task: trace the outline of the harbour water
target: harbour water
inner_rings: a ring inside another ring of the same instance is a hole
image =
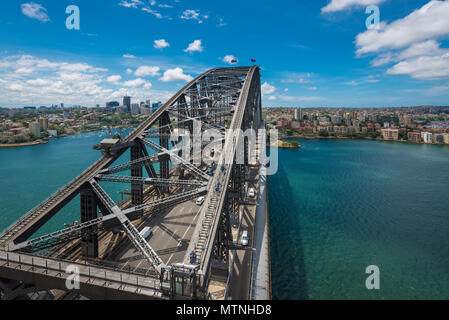
[[[26,147],[8,148],[0,148],[0,227],[2,231],[26,213],[73,179],[101,157],[101,152],[94,150],[93,146],[106,138],[110,137],[107,131],[97,131],[68,136],[52,140],[47,144]],[[79,196],[71,201],[68,205],[44,226],[36,235],[46,234],[64,228],[64,224],[79,220]],[[128,185],[105,184],[104,187],[115,201],[120,201],[122,195],[118,194]],[[120,158],[117,163],[129,161],[129,152]],[[128,135],[133,129],[125,129],[123,134]],[[115,129],[113,133],[119,133]]]
[[[270,226],[273,294],[275,299],[449,299],[449,196],[449,147],[368,141],[318,140],[301,140],[302,150],[279,150],[280,166],[278,174],[269,178]],[[365,271],[370,264],[380,267],[380,290],[368,291],[365,284],[368,275]]]
[[[279,149],[280,165],[278,174],[269,178],[270,226],[273,293],[275,299],[449,299],[449,242],[449,147],[366,141],[318,140],[301,140],[302,150]],[[0,149],[0,230],[5,228],[80,173],[102,155],[91,147],[107,137],[105,132],[93,132],[56,139],[47,144],[22,148]],[[52,219],[39,233],[46,233],[63,228],[64,224],[79,220],[79,199],[75,198],[66,208]],[[365,268],[370,265],[378,265],[381,273],[381,291],[368,291],[365,286]],[[104,188],[118,201],[125,185],[105,184]],[[121,161],[128,161],[130,155],[124,155]]]

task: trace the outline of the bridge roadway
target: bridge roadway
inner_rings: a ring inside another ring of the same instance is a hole
[[[23,217],[17,221],[0,235],[0,247],[6,247],[10,242],[18,243],[27,240],[33,234],[62,208],[74,198],[83,184],[95,178],[102,170],[106,168],[122,155],[123,151],[113,156],[104,156],[101,158],[77,177],[29,212]],[[159,119],[163,112],[167,111],[172,104],[179,99],[182,94],[190,87],[192,83],[214,72],[217,68],[211,70],[199,76],[186,86],[152,115],[132,133],[125,139],[124,143],[132,142],[138,137],[142,136],[147,129],[156,121]]]
[[[196,199],[181,203],[168,210],[164,210],[157,214],[147,216],[133,222],[136,228],[140,231],[148,226],[153,228],[153,235],[147,239],[149,243],[166,265],[177,262],[181,263],[188,254],[187,249],[200,213],[202,206],[196,205]],[[101,264],[110,266],[116,269],[126,271],[149,270],[151,267],[148,262],[133,245],[124,232],[115,233],[104,231],[99,234],[99,260],[87,262],[94,264],[101,260]],[[68,259],[79,262],[85,261],[81,255],[80,241],[76,240],[55,251],[54,257],[63,256]],[[150,202],[156,199],[154,187],[148,187],[145,191],[144,203]],[[129,200],[124,202],[121,208],[124,209],[132,205],[130,200]],[[69,257],[64,254],[65,251],[72,252]],[[187,175],[186,178],[192,177],[191,175]]]

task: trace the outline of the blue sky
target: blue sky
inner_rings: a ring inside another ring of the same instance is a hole
[[[215,1],[161,0],[70,0],[0,1],[0,106],[47,105],[54,103],[79,104],[90,106],[112,100],[120,100],[125,93],[139,101],[147,99],[164,101],[185,85],[187,81],[210,68],[218,66],[229,66],[234,56],[238,61],[237,65],[251,65],[251,58],[257,58],[257,64],[261,66],[264,98],[264,106],[318,107],[374,107],[420,105],[449,105],[449,1],[363,0],[264,1],[242,0]],[[365,9],[370,4],[379,5],[381,25],[378,30],[367,30]],[[65,12],[68,5],[77,5],[80,9],[80,30],[68,30],[64,24],[68,16]]]

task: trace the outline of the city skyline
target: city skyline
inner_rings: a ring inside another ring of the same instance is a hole
[[[76,2],[80,10],[80,30],[68,30],[65,25],[67,4],[44,0],[33,2],[16,0],[0,4],[2,12],[0,35],[3,39],[0,49],[0,107],[15,107],[63,102],[68,105],[84,105],[91,107],[110,101],[119,100],[128,95],[139,101],[147,99],[165,101],[189,81],[206,70],[215,66],[250,65],[253,58],[262,69],[262,86],[264,106],[343,107],[391,107],[425,105],[446,105],[449,97],[449,65],[447,47],[449,1],[406,1],[376,0],[368,1],[380,7],[380,30],[367,30],[365,22],[369,15],[364,12],[368,2],[364,0],[345,1],[335,0],[291,3],[286,1],[269,4],[231,1],[226,7],[207,2],[170,1],[117,0],[107,3],[92,3],[82,0]],[[401,28],[407,28],[407,38],[401,33]]]

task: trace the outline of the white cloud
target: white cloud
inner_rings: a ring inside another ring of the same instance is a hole
[[[25,3],[21,5],[21,9],[23,14],[29,17],[29,18],[36,19],[44,23],[50,21],[50,19],[47,14],[47,9],[45,9],[42,5],[31,2],[32,3]]]
[[[131,54],[125,54],[124,53],[123,58],[131,59],[135,59],[137,57]]]
[[[141,66],[134,72],[135,76],[140,77],[152,76],[152,77],[160,75],[159,70],[160,72],[160,68],[159,67],[149,66]]]
[[[360,55],[368,53],[375,53],[382,50],[395,49],[399,49],[407,47],[415,43],[444,36],[449,36],[449,1],[431,1],[421,8],[414,11],[404,18],[395,21],[389,24],[382,23],[379,30],[372,29],[359,34],[356,38],[357,54]]]
[[[269,95],[275,92],[276,90],[276,88],[268,83],[269,82],[264,82],[261,87],[262,93],[264,95]]]
[[[180,18],[182,19],[189,20],[193,19],[194,20],[198,20],[200,15],[199,11],[193,10],[185,10],[181,16]]]
[[[28,55],[19,55],[6,57],[0,60],[0,102],[10,104],[44,103],[61,102],[77,104],[94,104],[93,99],[100,97],[107,97],[113,90],[103,87],[104,79],[104,73],[107,69],[95,67],[84,63],[54,62]],[[28,72],[23,72],[24,68],[33,71],[32,73]]]
[[[356,37],[357,55],[361,56],[367,54],[378,54],[371,63],[375,67],[396,63],[387,69],[386,73],[390,75],[408,75],[414,79],[431,80],[449,77],[449,49],[441,48],[441,44],[436,40],[449,37],[449,1],[431,1],[422,7],[415,10],[404,18],[393,21],[389,24],[382,23],[380,30],[369,30],[360,34]]]
[[[184,72],[182,68],[175,68],[173,69],[169,69],[165,71],[163,77],[159,79],[164,82],[183,81],[189,82],[193,80],[193,76],[184,74]]]
[[[207,19],[210,17],[207,15],[201,15],[199,10],[195,10],[189,9],[190,10],[185,10],[180,17],[181,19],[188,20],[194,20],[198,21],[199,24],[203,23],[203,20],[201,19]]]
[[[144,79],[140,78],[138,78],[136,79],[127,81],[123,83],[123,86],[126,87],[139,87],[147,83]]]
[[[132,74],[133,72],[133,70],[129,68],[126,70],[127,75],[128,74]]]
[[[139,0],[133,0],[129,1],[123,0],[119,3],[119,6],[121,6],[129,8],[137,8],[139,4],[140,5],[144,3],[143,2]]]
[[[163,17],[160,13],[155,10],[152,9],[147,7],[143,7],[145,8],[142,8],[142,11],[149,13],[153,15],[159,19],[162,19]]]
[[[362,6],[366,7],[370,5],[376,5],[381,3],[385,0],[331,0],[331,2],[326,6],[321,9],[322,13],[326,13],[340,11],[348,9],[352,7]]]
[[[144,100],[150,97],[162,101],[166,100],[172,96],[174,92],[153,90],[151,82],[139,78],[121,83],[122,76],[118,75],[105,76],[106,69],[79,62],[66,62],[52,61],[28,55],[20,55],[6,57],[0,60],[0,105],[15,107],[31,104],[40,105],[46,105],[63,102],[68,105],[78,105],[93,106],[97,103],[102,103],[113,100],[118,100],[127,93],[135,99]],[[114,90],[112,86],[120,86],[118,90]],[[33,72],[22,72],[25,68]]]
[[[121,1],[118,6],[124,6],[122,7],[138,9],[151,14],[160,19],[164,18],[160,13],[144,3],[143,1],[139,0],[128,0],[130,1],[125,0],[121,0]],[[150,5],[154,6],[157,3],[154,1],[150,1]]]
[[[165,39],[161,39],[159,40],[155,40],[154,43],[154,48],[161,49],[171,46],[170,45]]]
[[[105,80],[110,83],[116,84],[123,78],[119,75],[113,75],[111,76],[110,76]]]
[[[205,49],[204,48],[202,45],[202,41],[200,40],[194,40],[193,42],[189,44],[188,48],[184,50],[184,52],[188,52],[190,53],[197,52],[201,52]]]
[[[389,69],[388,69],[386,73],[392,75],[408,75],[415,79],[428,80],[433,80],[438,79],[445,78],[449,77],[449,50],[447,50],[445,54],[433,56],[421,56],[405,60],[400,62]]]
[[[230,64],[234,64],[238,63],[238,59],[235,56],[231,55],[227,55],[221,60],[224,62]]]

